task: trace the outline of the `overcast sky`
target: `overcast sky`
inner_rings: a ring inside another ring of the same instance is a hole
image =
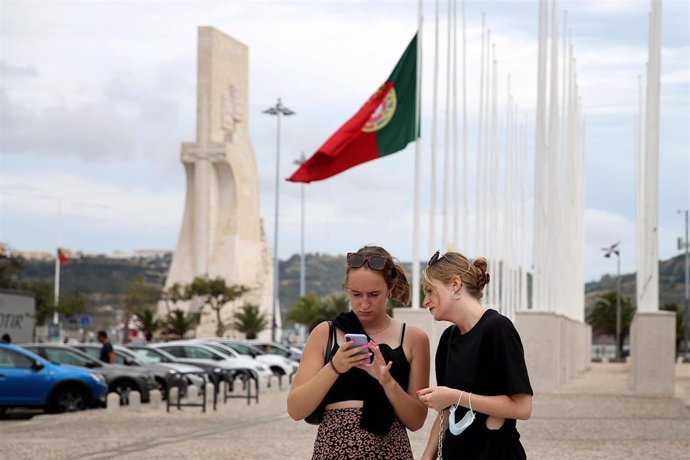
[[[416,0],[379,1],[328,0],[235,1],[0,1],[0,241],[16,249],[52,251],[58,243],[69,249],[90,252],[175,248],[184,208],[185,184],[179,145],[196,139],[196,72],[197,26],[213,26],[249,46],[249,126],[259,169],[261,209],[269,245],[273,242],[276,143],[275,118],[260,113],[279,98],[298,114],[283,121],[280,176],[289,177],[302,150],[309,156],[351,115],[388,76],[418,26]],[[600,248],[621,240],[623,271],[635,270],[635,182],[634,146],[639,76],[646,73],[649,1],[577,1],[559,2],[568,13],[586,124],[585,169],[585,279],[590,280],[615,270],[615,263],[602,257]],[[404,262],[412,259],[413,146],[399,153],[354,168],[333,178],[306,186],[306,251],[341,255],[368,243],[382,244]],[[684,230],[682,217],[676,210],[690,207],[689,109],[690,45],[688,1],[663,2],[663,32],[659,228],[660,257],[667,258],[678,253],[676,240]],[[535,119],[538,9],[537,1],[483,2],[467,2],[468,105],[470,152],[476,147],[481,13],[486,12],[498,59],[500,98],[505,97],[506,75],[511,74],[513,92],[532,145]],[[432,104],[433,1],[426,1],[424,31],[421,254],[425,260],[429,251],[429,160]],[[285,258],[299,252],[299,185],[283,182],[281,188],[279,257]],[[441,1],[441,56],[445,56],[446,3]],[[529,216],[534,173],[527,177]],[[445,89],[445,66],[441,66],[440,88]],[[533,169],[532,148],[527,159]]]

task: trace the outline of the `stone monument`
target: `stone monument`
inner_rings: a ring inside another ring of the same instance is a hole
[[[222,277],[229,284],[241,284],[251,290],[241,298],[224,307],[222,314],[222,321],[228,326],[235,311],[245,303],[255,303],[270,321],[273,278],[270,250],[266,244],[260,216],[259,197],[259,181],[255,156],[248,132],[248,47],[211,27],[198,27],[197,142],[182,144],[181,159],[185,170],[187,187],[185,209],[179,238],[166,281],[166,289],[175,283],[188,284],[197,276]],[[196,332],[198,336],[214,336],[216,331],[215,316],[206,311]],[[186,310],[200,308],[194,302],[176,306]],[[269,328],[259,335],[263,338],[271,337]],[[225,333],[233,335],[230,327]]]

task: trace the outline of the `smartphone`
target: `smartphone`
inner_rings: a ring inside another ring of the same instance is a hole
[[[366,335],[362,334],[351,333],[347,333],[344,337],[347,342],[353,342],[353,346],[361,348],[368,343],[368,339]],[[370,361],[365,365],[370,365],[373,361],[373,354],[368,350],[363,350],[356,354],[365,354],[370,355]]]

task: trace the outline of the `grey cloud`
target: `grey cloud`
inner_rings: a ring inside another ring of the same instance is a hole
[[[34,65],[16,66],[12,65],[3,60],[0,60],[0,74],[3,78],[31,78],[38,77],[39,73]]]
[[[1,149],[3,154],[31,153],[41,155],[67,155],[93,160],[105,157],[130,158],[136,155],[176,161],[180,142],[178,120],[180,111],[175,100],[163,97],[146,88],[136,87],[117,78],[107,84],[100,98],[73,106],[62,103],[42,110],[34,110],[25,103],[14,100],[5,89],[0,88],[0,113],[2,117],[3,139]],[[192,126],[194,122],[190,119],[186,124]]]

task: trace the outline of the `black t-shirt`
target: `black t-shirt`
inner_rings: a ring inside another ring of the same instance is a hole
[[[525,364],[523,347],[518,333],[510,320],[494,310],[488,309],[471,330],[462,335],[455,324],[447,329],[442,334],[436,354],[436,373],[438,385],[486,396],[525,394],[533,394]],[[444,422],[443,458],[452,459],[525,459],[526,455],[520,442],[515,419],[507,419],[499,430],[489,430],[486,426],[487,416],[476,411],[476,419],[464,432],[457,436],[448,431],[448,421]],[[456,412],[456,421],[460,420],[468,410],[459,406]],[[468,401],[464,395],[463,401]]]
[[[110,342],[105,342],[102,346],[100,353],[99,359],[104,362],[109,363],[110,363],[109,355],[114,352],[112,345]]]

